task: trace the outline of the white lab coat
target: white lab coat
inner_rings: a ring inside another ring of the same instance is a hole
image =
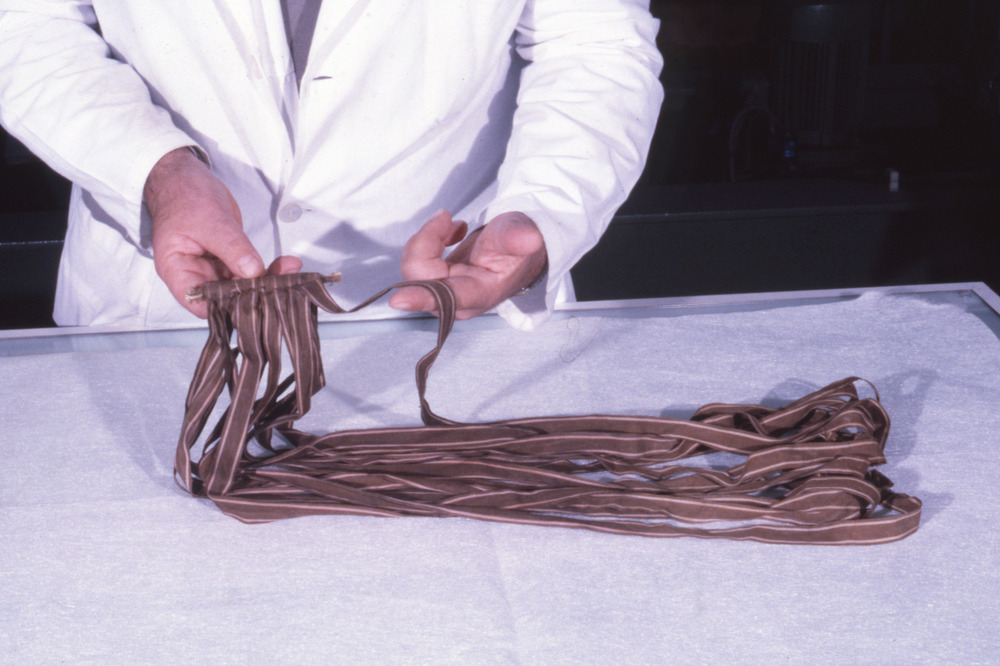
[[[657,25],[643,0],[325,0],[299,90],[296,85],[279,0],[0,0],[0,119],[13,135],[74,183],[66,245],[60,271],[55,317],[58,323],[167,325],[191,320],[155,275],[141,193],[148,171],[168,150],[187,145],[199,145],[239,203],[246,232],[266,261],[282,253],[301,256],[307,270],[344,273],[333,294],[347,306],[398,279],[401,245],[438,209],[447,208],[476,227],[502,211],[522,210],[541,227],[549,257],[546,305],[550,308],[571,266],[594,245],[640,174],[663,93],[657,79],[661,64],[654,42]],[[515,326],[529,329],[540,319],[508,301],[499,309]]]

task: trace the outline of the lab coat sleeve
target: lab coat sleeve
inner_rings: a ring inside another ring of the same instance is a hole
[[[648,0],[533,0],[528,2],[515,33],[515,49],[528,62],[522,72],[511,136],[498,178],[498,194],[484,212],[485,221],[502,212],[518,210],[533,218],[544,236],[549,262],[545,306],[533,314],[520,306],[517,297],[498,306],[498,312],[517,328],[530,329],[541,323],[555,302],[556,290],[574,264],[596,243],[638,179],[644,165],[663,96],[659,75],[663,62],[654,42],[659,23],[648,13]]]
[[[147,86],[131,67],[114,60],[108,46],[95,29],[97,22],[91,3],[73,0],[0,0],[0,119],[7,130],[56,171],[89,192],[135,245],[140,243],[142,189],[149,172],[157,160],[172,149],[195,143],[173,125],[167,111],[152,104]]]

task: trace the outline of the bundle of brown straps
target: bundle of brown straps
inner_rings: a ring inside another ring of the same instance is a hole
[[[208,304],[209,335],[190,388],[174,467],[179,481],[192,495],[209,498],[225,513],[249,523],[318,514],[464,517],[525,524],[586,528],[603,532],[661,537],[688,536],[782,543],[871,544],[900,540],[918,529],[921,504],[917,498],[891,492],[891,482],[873,467],[881,463],[890,420],[877,398],[859,398],[855,377],[841,380],[778,409],[754,405],[709,404],[698,410],[691,420],[635,416],[536,417],[478,424],[455,423],[433,413],[424,397],[428,372],[454,325],[455,298],[446,284],[436,281],[404,283],[385,289],[354,310],[362,308],[399,286],[421,286],[434,294],[440,321],[436,346],[416,364],[416,379],[424,427],[360,429],[315,436],[295,429],[294,422],[309,410],[311,397],[324,386],[316,308],[343,313],[324,286],[337,278],[308,273],[215,283],[201,289]],[[725,468],[676,462],[719,452],[740,455],[740,463]],[[218,424],[198,447],[202,432],[224,386],[231,400]],[[282,345],[290,356],[292,374],[281,379]]]

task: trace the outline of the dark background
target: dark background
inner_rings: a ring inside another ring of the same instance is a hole
[[[947,282],[982,281],[1000,291],[1000,228],[1000,0],[653,0],[652,10],[662,22],[658,43],[666,61],[662,78],[666,96],[645,174],[600,243],[573,271],[579,298],[586,300]],[[69,187],[7,135],[0,134],[0,328],[48,327]]]
[[[966,281],[982,281],[1000,290],[998,213],[1000,138],[1000,5],[996,0],[654,0],[652,7],[662,23],[658,42],[666,62],[662,79],[667,93],[648,165],[641,182],[600,243],[574,270],[579,298],[585,300]],[[790,139],[794,157],[783,155]]]

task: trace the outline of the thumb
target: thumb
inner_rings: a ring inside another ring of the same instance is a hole
[[[545,245],[543,236],[534,222],[526,215],[519,213],[508,213],[496,217],[486,226],[485,231],[490,232],[492,244],[498,253],[511,256],[526,257],[542,251]]]
[[[447,263],[443,260],[442,255],[447,247],[461,240],[465,235],[467,226],[464,222],[453,220],[448,211],[438,211],[404,244],[401,260],[401,271],[404,278],[408,280],[442,279],[448,276]]]
[[[206,250],[215,256],[235,276],[246,278],[258,277],[264,273],[265,267],[262,259],[239,224],[234,221],[218,224],[204,242]]]

